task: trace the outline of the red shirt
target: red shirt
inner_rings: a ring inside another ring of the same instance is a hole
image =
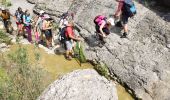
[[[74,34],[73,27],[69,26],[66,28],[66,33],[65,34],[68,39],[70,34],[71,35],[74,37]]]

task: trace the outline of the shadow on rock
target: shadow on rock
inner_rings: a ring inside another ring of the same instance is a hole
[[[110,31],[112,32],[110,33],[113,33],[119,36],[121,36],[121,34],[122,28],[120,27],[114,26],[116,27],[112,27]]]
[[[96,32],[95,34],[91,35],[90,36],[85,38],[85,40],[88,44],[90,47],[94,47],[98,46],[99,40]]]

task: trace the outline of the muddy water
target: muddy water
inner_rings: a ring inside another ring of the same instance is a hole
[[[66,60],[63,55],[58,55],[48,54],[42,49],[38,48],[33,45],[22,45],[22,47],[25,47],[27,49],[29,57],[29,61],[31,64],[35,64],[35,53],[41,54],[40,55],[40,60],[36,63],[38,63],[46,70],[47,70],[52,78],[51,82],[52,82],[58,78],[59,77],[67,73],[77,69],[81,69],[92,68],[94,67],[89,63],[82,64],[81,67],[79,63],[79,62],[74,59],[70,61]],[[116,86],[118,94],[118,96],[119,100],[134,100],[128,92],[126,92],[125,88],[118,84]],[[16,51],[19,46],[17,45],[12,45],[11,48],[10,52],[15,51]]]
[[[70,61],[66,60],[64,56],[62,55],[47,54],[43,49],[38,48],[33,45],[22,45],[22,47],[26,48],[28,52],[29,58],[29,63],[33,64],[38,63],[40,65],[50,73],[53,75],[54,79],[58,78],[60,76],[77,69],[81,69],[92,68],[94,67],[89,63],[85,63],[80,66],[80,63],[76,60],[74,60],[74,59]],[[17,45],[12,45],[11,47],[11,51],[16,51],[19,46]],[[35,54],[38,54],[40,57],[40,59],[37,63],[35,59]]]

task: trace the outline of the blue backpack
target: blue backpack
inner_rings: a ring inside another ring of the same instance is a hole
[[[123,13],[129,17],[132,17],[137,13],[136,8],[134,2],[131,1],[133,0],[124,0]]]

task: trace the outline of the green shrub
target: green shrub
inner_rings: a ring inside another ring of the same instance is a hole
[[[2,5],[5,5],[7,7],[12,6],[11,0],[2,0]]]
[[[99,63],[95,65],[94,68],[98,73],[108,79],[110,79],[109,69],[108,69],[107,65],[102,63]]]
[[[8,56],[10,61],[11,66],[12,67],[5,70],[2,70],[3,72],[8,74],[0,74],[0,100],[34,100],[38,97],[48,84],[47,83],[48,80],[44,80],[46,75],[47,75],[47,72],[40,67],[38,66],[33,66],[29,64],[28,59],[29,56],[26,48],[19,47],[19,49],[14,52],[9,54]],[[40,54],[36,53],[35,52],[35,57],[37,61],[40,59]],[[1,73],[1,69],[0,71]],[[4,72],[5,71],[7,72]],[[4,78],[1,78],[2,77]],[[1,81],[2,80],[4,81]]]
[[[75,46],[74,51],[75,55],[77,55],[76,58],[82,63],[86,63],[87,61],[86,62],[86,57],[85,57],[82,45],[79,45],[78,41],[76,44],[76,48]]]
[[[11,38],[8,37],[4,32],[0,30],[0,43],[12,44],[11,43]]]

